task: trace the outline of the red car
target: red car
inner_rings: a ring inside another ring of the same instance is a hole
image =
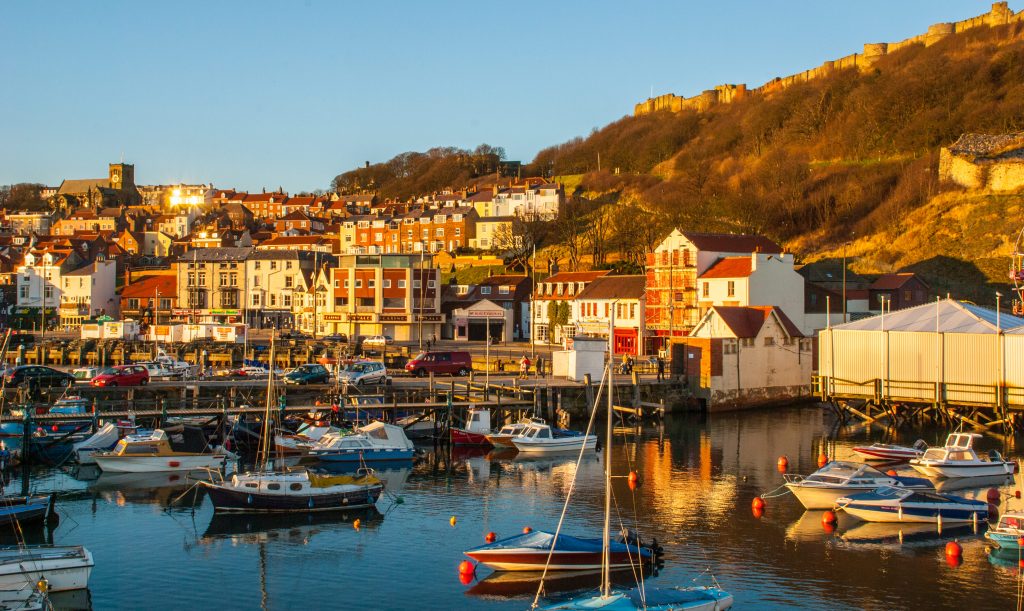
[[[123,365],[105,369],[90,381],[91,385],[97,387],[105,387],[128,386],[146,385],[149,381],[149,373],[147,369],[140,365]]]

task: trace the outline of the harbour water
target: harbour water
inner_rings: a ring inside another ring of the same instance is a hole
[[[575,455],[526,459],[456,449],[452,457],[432,452],[410,469],[384,469],[389,491],[374,510],[339,516],[215,516],[208,498],[190,489],[182,475],[105,475],[66,468],[33,470],[32,490],[59,493],[60,524],[53,532],[27,532],[29,540],[88,546],[96,560],[88,595],[57,595],[57,608],[131,609],[528,609],[537,586],[479,569],[471,583],[461,584],[457,570],[464,550],[481,544],[487,532],[509,537],[527,526],[553,531],[575,470]],[[769,499],[764,516],[753,517],[750,499],[783,483],[775,460],[787,454],[791,473],[814,472],[821,442],[834,428],[829,414],[812,407],[672,419],[637,432],[619,429],[611,454],[616,475],[636,469],[643,484],[632,493],[625,478],[615,480],[616,516],[612,519],[657,539],[665,548],[665,566],[648,585],[718,584],[735,595],[738,609],[782,609],[1007,609],[1016,608],[1017,558],[991,559],[981,532],[905,528],[901,543],[898,526],[865,525],[842,515],[834,533],[824,530],[820,512],[805,512],[791,495]],[[589,453],[581,463],[564,532],[580,536],[599,536],[603,513],[603,451]],[[882,430],[857,426],[840,430],[827,447],[838,459],[854,459],[851,447],[865,441],[891,441]],[[566,595],[555,588],[595,588],[597,579],[585,576],[552,584],[548,599]],[[953,567],[944,556],[945,541],[954,537],[964,546],[963,564]],[[997,448],[1012,457],[1020,455],[1012,440],[984,439],[980,449]],[[931,444],[942,443],[946,431],[933,430],[921,436]],[[984,499],[988,487],[956,493]],[[1011,497],[1015,487],[1006,483],[1001,490]],[[19,489],[17,474],[7,489]],[[917,435],[894,440],[912,443]]]

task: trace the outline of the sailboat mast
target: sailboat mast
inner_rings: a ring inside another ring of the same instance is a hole
[[[258,455],[259,468],[261,471],[265,469],[270,457],[269,453],[270,449],[270,439],[273,434],[273,428],[270,424],[273,380],[274,374],[276,328],[272,328],[272,332],[270,345],[269,364],[268,383],[265,404],[265,412],[263,424],[263,430],[261,435],[260,452],[262,461]]]
[[[605,508],[603,537],[602,586],[602,596],[609,597],[611,588],[610,577],[610,518],[612,489],[611,484],[611,460],[613,404],[613,364],[614,352],[611,348],[611,340],[613,336],[614,322],[611,322],[609,330],[611,334],[609,347],[607,367],[608,388],[607,399],[607,416],[605,454]],[[614,307],[611,319],[614,320]]]

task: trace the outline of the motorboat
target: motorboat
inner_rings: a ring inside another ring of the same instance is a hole
[[[853,448],[853,451],[864,456],[865,460],[892,461],[904,461],[919,457],[923,455],[927,448],[927,444],[924,440],[918,439],[911,447],[889,444],[875,443],[869,446],[858,446]]]
[[[47,579],[49,591],[56,592],[86,588],[94,562],[92,554],[83,546],[59,546],[31,545],[23,546],[0,547],[0,590],[21,589],[26,583],[34,584],[43,579]]]
[[[1005,461],[996,450],[991,450],[987,460],[979,458],[972,444],[983,436],[976,433],[953,433],[948,436],[944,448],[929,448],[920,458],[912,459],[909,464],[919,472],[928,477],[980,477],[1014,473],[1014,462]]]
[[[280,456],[292,456],[309,454],[314,445],[325,435],[329,433],[344,433],[341,429],[334,427],[322,422],[316,421],[302,424],[294,434],[275,434],[274,439],[276,453]]]
[[[994,545],[1001,549],[1018,550],[1024,548],[1019,541],[1024,537],[1024,512],[1020,511],[1007,511],[1000,517],[996,526],[989,529],[984,536]]]
[[[311,447],[310,455],[324,462],[349,462],[395,460],[411,460],[414,455],[414,445],[406,436],[404,431],[401,427],[380,422],[374,422],[356,429],[352,434],[336,433],[327,433]]]
[[[54,514],[55,494],[47,495],[9,496],[0,496],[0,527],[20,528],[26,524],[53,518]]]
[[[279,473],[262,471],[251,473],[235,474],[228,480],[212,481],[200,480],[200,484],[206,488],[216,512],[251,512],[255,513],[336,511],[371,507],[383,492],[383,485],[380,479],[366,471],[353,475],[321,475],[302,469],[294,471]]]
[[[67,396],[57,400],[49,407],[42,406],[35,408],[26,408],[34,411],[33,416],[82,416],[80,420],[75,420],[47,423],[43,431],[46,435],[61,436],[82,431],[92,426],[92,405],[91,401],[80,396]],[[24,432],[24,423],[20,421],[0,424],[0,436],[20,438]],[[25,417],[25,409],[21,408],[10,409],[9,416],[22,421]],[[39,422],[33,421],[33,426],[44,426]]]
[[[479,408],[469,408],[466,420],[466,425],[464,428],[456,427],[451,427],[450,430],[451,441],[453,445],[483,445],[487,446],[491,445],[487,437],[491,431],[490,418],[490,410]]]
[[[734,598],[731,594],[717,587],[693,586],[669,588],[635,588],[628,590],[614,590],[609,593],[573,599],[543,607],[541,611],[591,611],[595,610],[610,611],[642,610],[649,611],[722,611],[732,607]]]
[[[586,539],[559,534],[556,542],[554,533],[540,531],[533,531],[503,539],[468,550],[465,555],[496,570],[513,571],[534,571],[543,570],[550,554],[549,570],[577,570],[600,569],[602,565],[602,538]],[[642,546],[633,537],[623,537],[610,543],[610,562],[613,569],[624,568],[652,562],[656,555],[653,546]]]
[[[111,452],[94,452],[92,456],[100,468],[105,472],[136,472],[187,471],[219,467],[225,463],[227,455],[219,451],[211,451],[206,438],[200,427],[182,426],[173,430],[156,429],[148,434],[129,435],[121,439]]]
[[[97,464],[92,455],[96,452],[109,451],[118,443],[120,435],[118,428],[112,423],[107,422],[101,427],[91,436],[72,445],[72,450],[79,465]]]
[[[866,464],[842,461],[832,461],[817,471],[807,476],[792,474],[785,474],[786,486],[806,509],[832,509],[838,498],[852,493],[871,491],[883,486],[901,487],[922,490],[934,490],[933,484],[925,478],[890,476]]]
[[[433,439],[436,433],[437,428],[437,424],[432,414],[426,415],[420,412],[404,416],[396,420],[395,424],[402,427],[405,431],[408,438],[412,440],[420,440]]]
[[[988,503],[956,496],[896,487],[881,487],[871,492],[863,492],[836,499],[836,508],[862,520],[873,522],[906,522],[947,523],[985,521],[988,515]]]
[[[503,447],[514,448],[513,438],[521,436],[531,423],[541,424],[545,424],[544,420],[537,418],[530,418],[514,423],[505,425],[499,429],[497,433],[493,433],[486,436],[488,442],[497,448]]]
[[[588,435],[578,432],[554,428],[545,423],[530,422],[521,435],[512,439],[512,443],[520,453],[551,453],[573,451],[596,448],[597,435]]]

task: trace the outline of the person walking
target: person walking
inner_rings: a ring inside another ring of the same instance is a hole
[[[663,358],[659,355],[656,362],[657,366],[657,381],[662,382],[665,378],[665,362]]]
[[[543,355],[537,357],[536,364],[536,372],[538,378],[544,378],[545,372],[544,373],[545,360]]]
[[[526,354],[523,354],[519,364],[520,364],[520,372],[519,379],[527,379],[530,365],[530,361]]]

